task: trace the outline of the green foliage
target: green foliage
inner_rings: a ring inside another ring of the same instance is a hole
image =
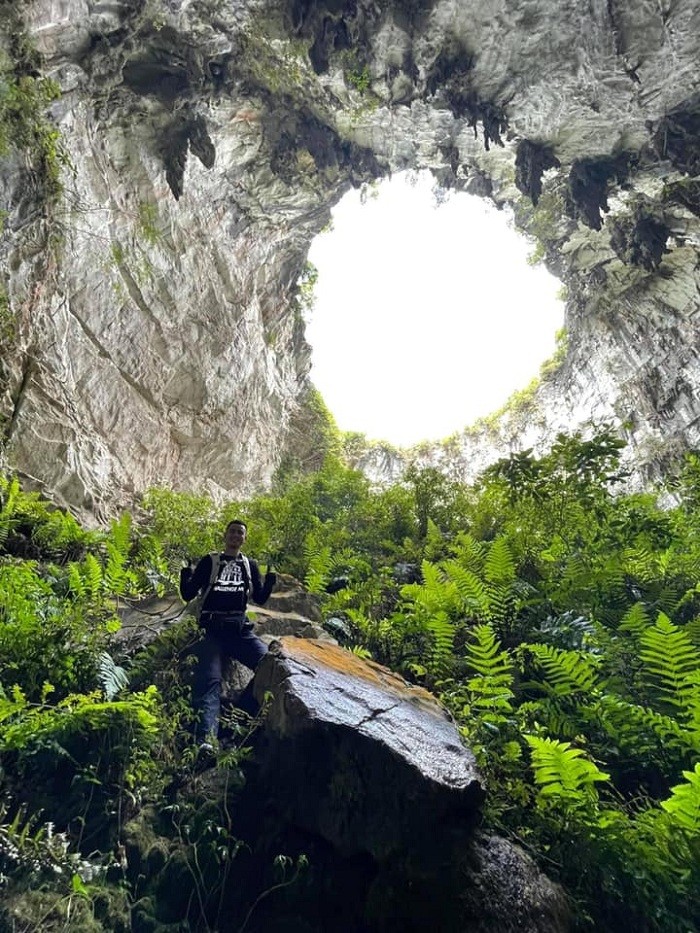
[[[304,266],[298,280],[296,298],[300,312],[307,319],[313,310],[315,302],[315,290],[318,280],[318,270],[311,262],[307,261]]]
[[[76,689],[86,689],[94,681],[97,658],[104,648],[109,632],[106,621],[87,628],[81,611],[74,603],[57,596],[51,583],[34,562],[0,564],[0,685],[7,688],[17,683],[32,699],[40,696],[45,681],[52,681],[61,695]]]
[[[0,58],[0,158],[14,148],[26,152],[34,164],[46,201],[56,200],[62,192],[61,171],[70,164],[67,152],[61,141],[60,133],[47,117],[48,105],[60,96],[60,87],[55,81],[39,76],[37,70],[39,59],[29,43],[25,29],[15,5],[6,4],[0,11],[0,25],[10,37],[10,55],[4,52]]]
[[[155,779],[156,771],[153,753],[161,739],[162,732],[160,699],[154,687],[117,701],[105,701],[99,692],[73,695],[51,704],[51,691],[48,685],[40,702],[30,704],[18,688],[0,701],[0,756],[13,760],[13,774],[9,784],[13,798],[32,802],[34,807],[50,813],[58,826],[65,831],[74,820],[81,821],[80,844],[85,847],[108,843],[121,820],[135,806],[145,787]]]
[[[700,762],[698,762],[693,771],[683,771],[683,776],[687,781],[671,788],[672,794],[671,798],[660,802],[665,811],[671,814],[676,824],[683,830],[695,836],[700,836]]]
[[[0,473],[0,555],[4,552],[23,557],[37,557],[41,556],[62,562],[79,556],[85,547],[96,542],[99,536],[84,530],[71,514],[55,508],[37,493],[27,493],[21,489],[17,477]]]
[[[643,663],[643,676],[652,691],[658,692],[661,702],[676,711],[681,719],[693,724],[700,730],[700,652],[691,641],[687,634],[672,623],[664,614],[660,613],[655,625],[643,631],[639,638],[641,646],[640,659]]]
[[[597,686],[597,660],[595,656],[574,650],[565,650],[546,644],[527,645],[528,649],[547,674],[546,684],[552,695],[569,697],[573,694],[588,694]]]
[[[572,747],[570,743],[526,734],[525,738],[532,750],[532,763],[535,779],[542,796],[560,798],[568,804],[581,805],[589,803],[592,796],[597,796],[594,783],[609,780],[609,775],[600,771],[594,763],[586,759],[582,750]]]
[[[466,647],[465,656],[467,670],[472,673],[465,682],[469,702],[462,711],[463,715],[479,714],[483,722],[498,725],[503,724],[512,712],[514,673],[512,661],[507,651],[503,651],[490,624],[482,624],[474,627],[471,631],[471,637]]]
[[[217,510],[211,498],[205,495],[195,495],[162,488],[152,488],[144,495],[142,505],[149,515],[148,527],[153,536],[164,543],[163,553],[166,560],[175,564],[192,557],[201,556],[214,550],[220,546],[223,529],[217,530],[216,525],[218,517]]]
[[[322,600],[328,628],[359,656],[370,656],[439,692],[476,755],[489,789],[484,816],[487,828],[518,838],[562,882],[576,903],[578,928],[613,931],[623,925],[650,931],[686,931],[697,925],[700,860],[698,848],[700,609],[700,459],[690,457],[674,486],[681,505],[663,510],[651,494],[619,495],[621,441],[605,426],[591,437],[561,435],[544,457],[525,450],[496,464],[470,489],[432,469],[412,469],[397,486],[379,491],[332,452],[307,475],[298,463],[280,472],[272,493],[216,507],[209,497],[150,490],[139,526],[124,515],[107,530],[89,536],[71,529],[69,518],[22,492],[15,479],[0,479],[0,683],[0,756],[14,794],[54,766],[63,776],[66,800],[77,807],[69,787],[96,787],[96,802],[83,817],[87,833],[109,835],[113,824],[105,812],[108,790],[131,813],[145,800],[158,799],[168,773],[197,771],[185,736],[191,717],[187,685],[195,630],[190,621],[176,624],[128,662],[111,634],[123,600],[173,586],[180,560],[218,548],[225,521],[239,516],[249,521],[248,553],[304,580]],[[221,892],[218,878],[240,847],[230,821],[206,806],[172,812],[173,828],[164,845],[187,886],[189,921],[215,923]],[[158,691],[155,732],[140,725],[135,705],[152,684]],[[256,898],[278,882],[271,878],[239,908],[241,923]],[[325,587],[334,576],[346,577],[348,586],[329,596]],[[230,761],[230,780],[239,783],[241,758]],[[227,752],[220,750],[217,767],[226,768]]]
[[[156,203],[144,202],[140,202],[138,206],[137,233],[143,239],[148,246],[155,246],[163,238],[159,226],[158,209]]]
[[[371,83],[371,76],[368,68],[365,64],[361,69],[351,69],[347,74],[348,83],[357,90],[360,94],[364,94],[370,87]]]

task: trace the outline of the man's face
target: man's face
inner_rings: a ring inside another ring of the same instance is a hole
[[[224,541],[227,548],[241,548],[246,537],[246,529],[244,526],[237,524],[233,524],[228,526],[224,534]]]

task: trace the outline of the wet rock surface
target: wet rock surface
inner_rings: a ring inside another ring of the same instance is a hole
[[[254,690],[259,703],[269,691],[273,697],[264,732],[271,747],[272,770],[295,820],[306,829],[318,832],[345,853],[366,852],[383,859],[396,849],[409,847],[456,820],[470,824],[478,811],[483,792],[473,756],[461,743],[456,726],[428,691],[407,685],[400,677],[335,645],[284,637],[274,644],[255,675]],[[288,761],[289,773],[279,774],[280,763]],[[388,800],[386,789],[393,788]]]
[[[472,753],[461,744],[457,728],[432,695],[407,683],[386,669],[330,644],[284,637],[275,643],[256,674],[253,687],[259,700],[269,691],[273,696],[256,753],[256,765],[249,782],[250,807],[263,796],[267,801],[267,823],[313,853],[332,887],[335,882],[353,904],[344,918],[341,906],[332,929],[377,931],[433,929],[442,933],[467,929],[482,931],[562,931],[569,928],[569,913],[561,893],[521,850],[504,840],[480,835],[476,829],[484,791]]]

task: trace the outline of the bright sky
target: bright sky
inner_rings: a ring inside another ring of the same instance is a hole
[[[315,305],[307,323],[307,338],[313,348],[311,377],[340,427],[403,446],[447,436],[500,407],[513,392],[526,386],[554,351],[556,330],[563,326],[563,303],[554,297],[561,284],[541,266],[531,268],[525,260],[535,247],[510,227],[507,214],[479,197],[456,193],[436,207],[432,176],[423,172],[414,183],[404,174],[380,183],[362,205],[359,190],[348,193],[334,209],[332,230],[315,238],[308,258],[319,270]]]

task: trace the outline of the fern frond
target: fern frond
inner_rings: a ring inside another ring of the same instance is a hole
[[[610,775],[601,771],[593,762],[584,757],[583,750],[573,747],[570,742],[565,742],[533,735],[524,735],[532,750],[532,764],[535,780],[543,797],[559,797],[574,803],[589,804],[591,797],[598,797],[594,786],[596,782],[609,781]]]
[[[106,652],[102,652],[99,658],[98,677],[101,686],[107,700],[111,700],[123,689],[128,685],[129,679],[124,668],[116,665],[112,657]]]
[[[467,532],[460,532],[457,537],[451,549],[455,560],[464,568],[475,573],[480,573],[483,566],[485,549],[487,546],[482,542],[478,542],[472,535]]]
[[[628,573],[641,583],[647,585],[654,583],[659,577],[659,569],[657,557],[646,544],[641,543],[632,548],[627,548],[622,555],[623,563]]]
[[[438,612],[431,616],[426,622],[428,631],[432,641],[432,659],[434,664],[439,667],[448,661],[452,659],[455,633],[454,627],[446,613]]]
[[[304,558],[307,568],[305,579],[305,584],[311,593],[322,593],[330,580],[332,561],[332,552],[330,546],[322,546],[313,534],[309,534],[304,543]]]
[[[657,595],[654,601],[654,605],[657,610],[667,615],[672,615],[675,611],[683,595],[682,590],[679,586],[674,583],[669,583],[663,587]]]
[[[683,771],[683,776],[687,782],[683,784],[677,785],[671,788],[672,797],[660,803],[662,808],[672,815],[673,819],[681,828],[694,835],[700,834],[700,762],[697,762],[693,771]]]
[[[19,481],[15,475],[9,481],[5,480],[1,489],[0,487],[0,548],[4,547],[14,522],[15,505],[20,492],[20,486]]]
[[[625,613],[622,618],[619,627],[619,631],[627,631],[639,637],[648,626],[650,621],[645,605],[641,602],[637,602],[630,607]]]
[[[692,642],[697,646],[700,647],[700,615],[687,623],[683,628]]]
[[[516,579],[515,564],[509,544],[504,537],[498,537],[491,544],[484,565],[484,578],[491,583],[498,584],[510,584]]]
[[[686,631],[675,625],[661,612],[655,625],[646,629],[640,636],[641,649],[640,658],[644,664],[643,675],[647,686],[659,693],[662,699],[669,703],[687,717],[691,716],[694,705],[700,693],[700,686],[695,675],[700,667],[700,652],[692,642]]]
[[[401,593],[402,597],[412,603],[417,613],[422,617],[428,617],[439,612],[455,613],[459,610],[460,606],[458,593],[453,583],[446,579],[445,575],[440,566],[424,560],[421,566],[423,583],[419,584],[407,584],[401,587]]]
[[[482,624],[471,629],[471,638],[466,646],[465,659],[468,667],[476,673],[488,677],[499,677],[506,674],[512,680],[513,666],[509,653],[501,648],[501,644],[490,625]]]
[[[503,650],[490,625],[476,625],[471,632],[471,638],[465,648],[465,661],[474,674],[467,682],[467,687],[471,694],[471,705],[483,711],[496,710],[509,713],[512,709],[511,700],[515,697],[512,689],[514,680],[513,663],[507,650]]]
[[[483,621],[489,621],[491,617],[490,601],[485,586],[481,581],[472,571],[465,568],[455,560],[443,562],[442,566],[448,578],[454,585],[463,605],[465,614],[474,616]]]
[[[72,561],[68,566],[68,580],[70,591],[80,600],[84,599],[87,594],[86,586],[79,565]]]
[[[575,650],[566,650],[547,645],[531,644],[526,646],[547,675],[548,682],[555,694],[559,696],[567,696],[577,693],[590,693],[597,685],[597,661],[591,656]]]
[[[126,557],[117,545],[113,541],[108,541],[106,545],[107,555],[107,560],[103,572],[104,586],[109,593],[115,596],[125,595],[127,587],[128,576],[125,563]]]
[[[107,541],[122,557],[126,561],[130,555],[131,547],[131,540],[132,520],[129,513],[124,512],[119,519],[111,523],[109,535]]]
[[[543,698],[538,700],[523,703],[519,707],[519,714],[525,721],[537,723],[549,733],[562,739],[573,739],[582,732],[582,718],[578,714],[578,709],[564,708],[559,698]]]
[[[593,710],[601,726],[613,741],[633,756],[637,756],[646,748],[657,747],[680,750],[685,753],[690,750],[700,752],[700,729],[690,729],[685,727],[675,719],[646,707],[637,705],[613,694],[603,693],[596,698]]]
[[[514,588],[512,584],[508,584],[504,585],[496,583],[486,582],[486,590],[491,620],[502,629],[504,623],[509,622],[514,613]]]

